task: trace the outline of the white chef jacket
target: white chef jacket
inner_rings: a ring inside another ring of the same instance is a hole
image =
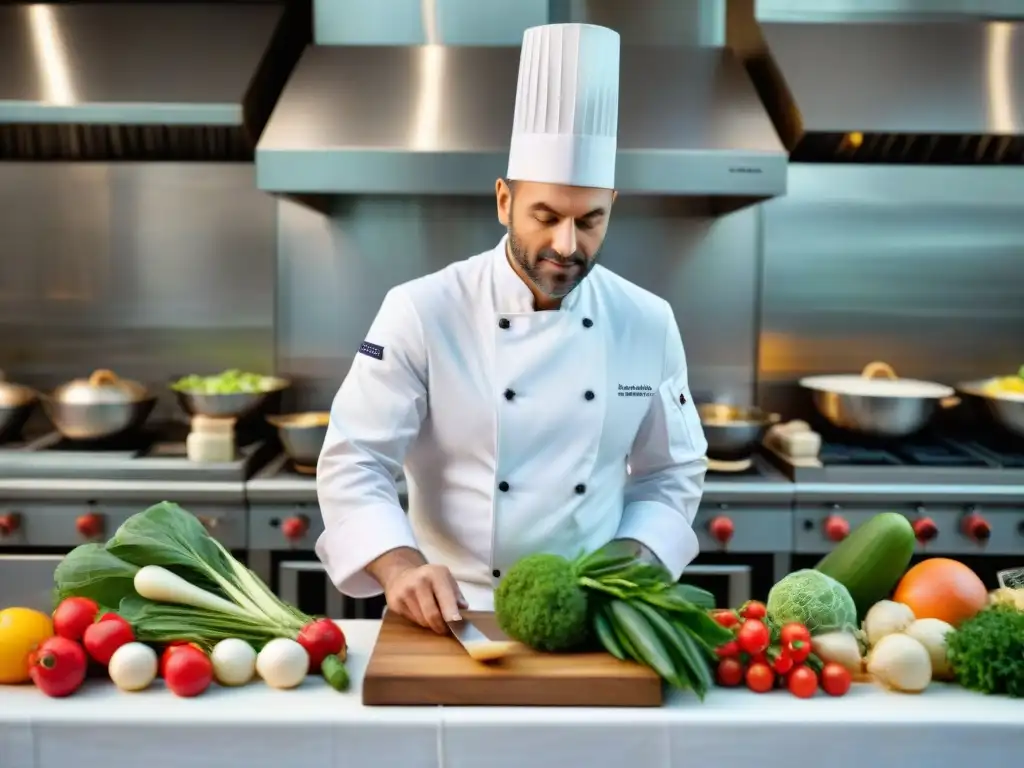
[[[358,598],[381,594],[381,585],[365,571],[366,564],[398,546],[419,549],[429,562],[447,565],[473,609],[490,610],[501,573],[525,555],[542,551],[572,557],[618,538],[635,539],[649,548],[676,578],[699,551],[692,525],[702,493],[707,445],[688,385],[685,355],[677,324],[668,303],[598,265],[555,311],[534,311],[531,291],[508,262],[504,237],[494,249],[390,289],[335,399],[317,473],[318,498],[325,525],[315,549],[333,583],[343,594]],[[396,485],[403,468],[408,491],[408,514],[400,507]]]

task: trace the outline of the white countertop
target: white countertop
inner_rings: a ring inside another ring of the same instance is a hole
[[[821,694],[803,701],[782,690],[761,696],[744,690],[714,690],[702,705],[688,694],[672,693],[661,709],[363,707],[359,688],[380,622],[341,621],[349,641],[352,690],[340,694],[315,677],[293,691],[275,691],[257,681],[241,689],[213,688],[195,699],[179,699],[158,685],[141,693],[120,693],[111,684],[95,680],[66,700],[49,699],[30,686],[0,687],[0,767],[5,768],[66,768],[71,765],[111,768],[211,768],[284,766],[291,761],[313,768],[519,768],[628,766],[632,768],[756,766],[760,768],[839,768],[984,765],[1011,766],[1024,750],[1024,702],[976,695],[951,686],[934,685],[921,696],[890,694],[871,685],[855,686],[847,696],[834,699]]]

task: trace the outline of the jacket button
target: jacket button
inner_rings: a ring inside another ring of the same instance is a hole
[[[580,483],[575,486],[575,493],[581,495],[586,492],[586,488],[585,484]]]
[[[679,401],[681,405],[686,405],[687,401],[685,394],[681,393],[680,393],[679,397]]]
[[[498,326],[502,329],[506,329],[510,328],[510,321],[506,318],[501,318],[498,322]]]
[[[505,481],[501,481],[498,486],[498,487],[501,492],[505,492],[509,491],[510,485]]]
[[[588,328],[592,327],[593,323],[592,319],[588,318],[583,318],[582,323],[583,327]]]
[[[513,389],[506,389],[503,394],[506,400],[510,401],[513,400],[516,395]]]
[[[500,570],[496,569],[495,568],[492,572],[492,576],[497,579],[498,578],[500,578],[501,574]]]
[[[585,399],[589,401],[594,399],[595,395],[593,391],[589,390],[587,390],[584,394]]]

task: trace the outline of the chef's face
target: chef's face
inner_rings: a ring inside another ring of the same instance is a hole
[[[508,229],[509,251],[517,269],[531,284],[539,306],[546,300],[556,302],[571,292],[587,275],[595,263],[606,233],[612,205],[616,197],[614,190],[517,181],[510,184],[499,178],[496,188],[499,221]]]

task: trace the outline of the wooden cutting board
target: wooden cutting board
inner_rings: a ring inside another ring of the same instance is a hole
[[[662,682],[655,673],[640,664],[619,661],[607,653],[543,654],[526,647],[496,662],[484,663],[474,661],[453,636],[442,636],[404,620],[391,611],[385,615],[363,682],[363,703],[367,705],[538,706],[583,706],[654,707],[662,705]],[[489,637],[496,637],[493,614],[467,611],[463,614],[480,627]]]

